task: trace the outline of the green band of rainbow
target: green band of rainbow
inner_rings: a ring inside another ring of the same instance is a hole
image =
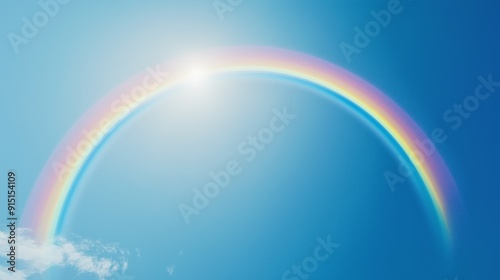
[[[431,155],[422,157],[415,140],[428,139],[415,122],[397,105],[380,91],[360,78],[341,68],[325,61],[307,55],[281,49],[257,47],[239,47],[212,52],[205,56],[204,66],[211,75],[223,73],[249,72],[278,74],[302,80],[325,88],[349,101],[370,116],[392,137],[415,167],[425,186],[424,198],[431,201],[442,232],[447,237],[451,237],[451,228],[450,213],[453,205],[458,199],[458,193],[453,179],[446,165],[437,151]],[[117,109],[116,102],[122,94],[140,90],[139,86],[149,74],[140,75],[105,96],[90,109],[74,126],[59,145],[43,169],[30,196],[22,221],[24,225],[32,229],[38,239],[49,240],[57,235],[62,227],[71,197],[70,193],[76,188],[75,178],[84,171],[85,163],[92,151],[104,137],[105,133],[94,133],[94,137],[86,136],[84,132],[102,132],[103,127],[110,131],[137,108],[149,101],[154,97],[188,81],[190,77],[176,64],[168,64],[170,76],[163,81],[151,86],[151,81],[146,92],[141,91],[141,101],[126,109]],[[168,65],[161,65],[161,69],[166,69]]]

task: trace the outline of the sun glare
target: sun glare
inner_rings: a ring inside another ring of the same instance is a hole
[[[205,81],[207,77],[207,73],[206,69],[199,65],[193,65],[188,68],[187,73],[188,79],[191,85],[198,86],[200,85]]]

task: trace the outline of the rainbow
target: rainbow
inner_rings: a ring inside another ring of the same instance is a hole
[[[304,81],[325,88],[333,95],[348,101],[360,111],[372,118],[396,144],[396,148],[403,151],[407,159],[414,165],[423,183],[423,197],[430,202],[439,222],[439,229],[446,237],[451,237],[451,219],[452,205],[458,194],[454,181],[446,165],[437,151],[423,159],[415,141],[428,138],[415,122],[402,109],[375,87],[344,69],[320,59],[296,52],[281,49],[261,47],[234,47],[212,52],[197,57],[196,61],[202,61],[205,70],[209,76],[228,73],[253,73],[276,74]],[[78,186],[77,179],[84,172],[93,152],[100,143],[126,118],[143,105],[173,88],[188,83],[193,77],[182,68],[186,65],[185,59],[174,63],[162,64],[151,68],[106,95],[87,111],[66,135],[45,165],[28,200],[22,219],[22,225],[31,228],[36,238],[47,241],[60,234],[75,190]],[[133,96],[129,100],[123,96]]]

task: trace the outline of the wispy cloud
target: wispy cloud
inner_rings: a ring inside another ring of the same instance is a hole
[[[170,274],[168,275],[172,275],[174,271],[175,267],[174,265],[170,265],[168,266],[167,267],[167,272]]]
[[[19,230],[16,245],[17,255],[16,273],[9,272],[5,266],[0,266],[0,279],[11,280],[20,280],[29,279],[30,275],[41,274],[54,267],[67,267],[75,269],[75,274],[87,273],[92,274],[98,278],[103,279],[112,275],[119,270],[125,270],[128,265],[127,256],[129,255],[127,251],[121,250],[117,245],[111,244],[103,244],[102,242],[85,239],[74,242],[69,241],[63,238],[58,238],[52,243],[41,243],[36,241],[29,237],[26,230]],[[0,231],[0,261],[3,265],[7,252],[7,242],[8,234],[4,232]]]

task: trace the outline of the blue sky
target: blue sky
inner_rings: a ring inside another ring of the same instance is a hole
[[[418,193],[419,181],[408,179],[391,190],[382,174],[387,171],[397,171],[399,161],[396,153],[363,117],[320,89],[304,83],[265,76],[231,76],[212,80],[200,87],[176,90],[140,111],[108,139],[83,175],[61,236],[56,244],[38,244],[20,231],[20,272],[12,275],[1,264],[0,279],[196,279],[307,279],[359,279],[497,279],[500,275],[496,264],[500,260],[498,188],[499,129],[497,112],[500,50],[498,13],[500,6],[493,1],[349,1],[265,1],[261,0],[223,1],[202,0],[170,1],[45,1],[24,3],[1,0],[0,48],[2,93],[0,169],[18,172],[19,206],[23,207],[40,171],[63,136],[88,108],[113,88],[150,66],[198,51],[227,46],[250,45],[272,46],[303,52],[336,64],[371,82],[396,102],[429,134],[434,128],[443,128],[449,138],[437,147],[455,178],[463,199],[466,215],[461,215],[451,256],[444,252],[435,225]],[[210,173],[225,170],[230,161],[238,161],[242,171],[187,225],[177,207],[193,199],[193,190],[211,181]],[[295,117],[250,162],[238,150],[238,145],[268,126],[271,119],[286,107]],[[468,111],[460,113],[459,107],[471,108],[470,101],[482,78],[495,81],[483,89],[492,94]],[[391,13],[382,26],[363,41],[356,28],[365,29],[382,10]],[[293,266],[315,261],[319,264],[308,272],[293,275]],[[50,10],[47,22],[30,31],[25,22],[43,21],[44,6]],[[4,262],[5,231],[0,231],[0,261]],[[321,247],[322,241],[331,238],[331,247]],[[326,260],[319,261],[315,252],[323,252]],[[6,209],[5,199],[0,200],[0,209]],[[0,210],[0,219],[5,220],[6,210]]]

